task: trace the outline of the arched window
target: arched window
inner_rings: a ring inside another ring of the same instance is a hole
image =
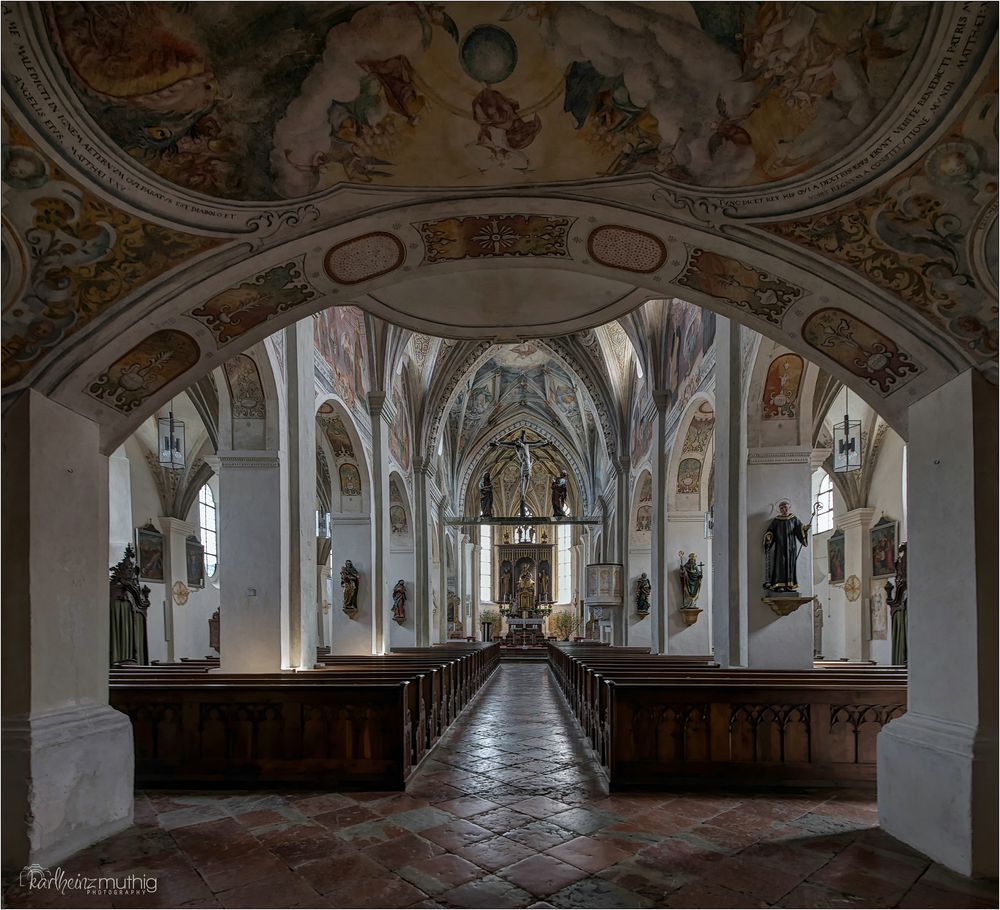
[[[479,565],[480,603],[486,605],[493,600],[492,585],[492,560],[493,556],[492,539],[492,525],[480,525],[480,552]]]
[[[205,572],[207,577],[214,577],[218,567],[217,516],[217,512],[214,494],[207,483],[199,491],[199,510],[201,535],[201,541],[204,547]]]
[[[823,468],[819,468],[813,475],[814,502],[818,508],[814,519],[813,534],[820,534],[833,529],[834,524],[833,501],[833,486],[831,477]]]
[[[558,524],[556,538],[557,550],[557,580],[556,597],[558,603],[569,603],[572,597],[571,570],[572,556],[571,552],[572,542],[572,526],[567,524]]]

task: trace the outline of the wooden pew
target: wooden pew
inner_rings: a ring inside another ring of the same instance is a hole
[[[436,740],[430,728],[428,701],[450,702],[457,707],[448,722],[488,678],[485,669],[499,664],[499,646],[479,645],[457,650],[450,648],[418,649],[400,656],[350,658],[321,669],[263,674],[222,674],[214,660],[113,668],[110,673],[111,704],[131,717],[134,731],[137,785],[165,787],[303,787],[399,790]]]
[[[659,789],[697,785],[872,784],[875,776],[875,738],[883,725],[906,711],[906,673],[901,668],[835,667],[799,671],[722,669],[670,661],[670,656],[619,654],[611,651],[549,645],[550,660],[555,674],[596,750],[612,790]]]

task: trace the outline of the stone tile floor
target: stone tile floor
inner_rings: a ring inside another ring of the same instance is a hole
[[[734,907],[998,907],[996,883],[973,882],[954,875],[879,831],[873,794],[837,791],[749,794],[725,792],[610,796],[582,737],[545,664],[504,665],[429,757],[403,793],[282,793],[142,791],[136,797],[135,827],[83,851],[61,865],[67,875],[152,875],[159,883],[155,894],[138,897],[28,891],[14,882],[5,888],[5,907],[557,907],[561,908]]]

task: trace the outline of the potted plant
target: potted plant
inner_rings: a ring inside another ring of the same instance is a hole
[[[563,641],[568,641],[573,634],[580,628],[580,619],[575,613],[567,612],[558,612],[552,620],[553,629],[558,637]]]

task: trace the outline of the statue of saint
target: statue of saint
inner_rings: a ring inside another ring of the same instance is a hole
[[[539,570],[538,577],[538,599],[540,603],[547,603],[551,602],[550,579],[548,571],[544,567]]]
[[[509,563],[504,563],[501,568],[499,590],[499,602],[504,603],[508,603],[512,600],[513,590],[513,584],[512,569]]]
[[[765,558],[765,581],[763,586],[766,590],[778,593],[789,593],[798,591],[797,572],[796,568],[798,555],[801,549],[808,545],[808,535],[811,524],[804,526],[791,510],[788,500],[781,500],[778,505],[779,514],[769,523],[763,539]]]
[[[897,665],[906,665],[908,661],[907,634],[907,572],[906,543],[900,543],[895,564],[895,585],[890,581],[886,583],[885,588],[891,616],[892,662]]]
[[[554,518],[566,518],[567,481],[567,474],[563,470],[558,477],[553,479],[551,483],[551,498]]]
[[[687,562],[683,561],[683,550],[681,554],[682,560],[680,571],[682,591],[682,609],[695,609],[703,577],[703,564],[698,564],[696,554],[692,552],[688,555]]]
[[[341,585],[343,592],[343,610],[353,617],[358,608],[357,602],[360,577],[358,572],[353,566],[351,561],[347,560],[340,571]]]
[[[646,614],[650,612],[651,581],[644,571],[636,583],[636,591],[635,595],[636,609],[637,613],[642,614]]]
[[[523,611],[533,611],[535,604],[535,587],[531,575],[530,570],[526,567],[520,575],[517,587],[517,596],[518,610]]]
[[[486,518],[493,518],[493,487],[489,471],[485,471],[479,486],[480,502],[480,516]]]
[[[405,612],[406,594],[405,582],[401,578],[396,584],[392,593],[392,612],[394,621],[401,624],[405,621],[406,616]]]
[[[547,446],[551,443],[544,441],[529,442],[526,438],[524,430],[521,430],[519,437],[514,441],[503,441],[490,443],[490,447],[501,447],[513,449],[517,454],[520,467],[520,493],[519,514],[522,518],[527,517],[526,506],[526,500],[533,465],[531,453],[531,449]]]

